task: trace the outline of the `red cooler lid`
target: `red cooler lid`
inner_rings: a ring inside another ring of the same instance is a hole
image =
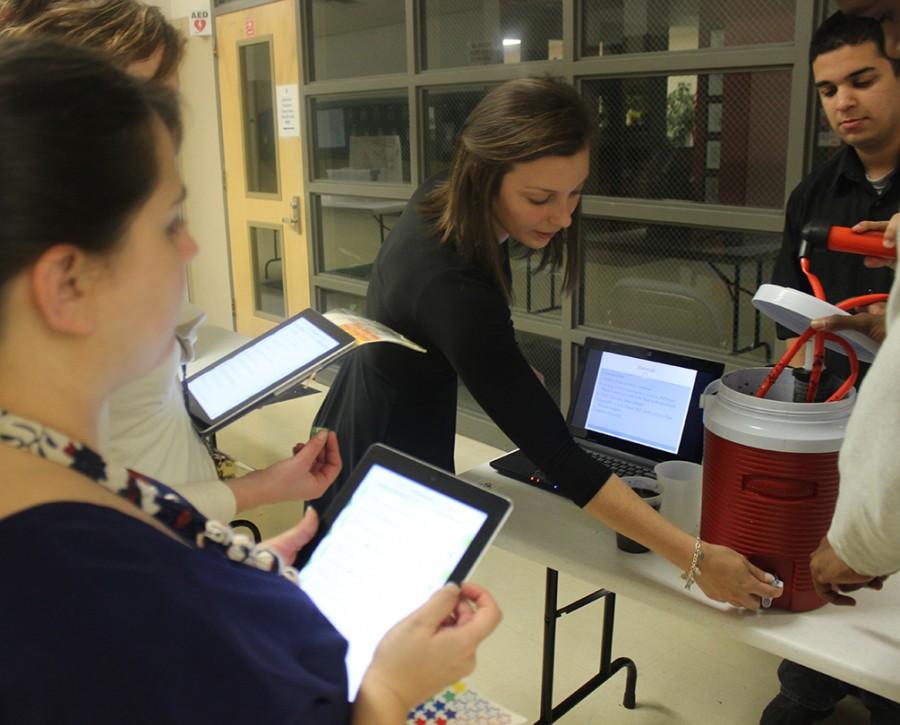
[[[754,306],[768,317],[800,335],[808,329],[813,319],[833,315],[848,315],[851,314],[830,303],[794,289],[771,284],[762,284],[752,300]],[[881,345],[858,331],[842,331],[837,334],[851,343],[859,359],[864,362],[872,362]],[[826,341],[826,347],[839,353],[846,354],[842,346],[832,341]]]

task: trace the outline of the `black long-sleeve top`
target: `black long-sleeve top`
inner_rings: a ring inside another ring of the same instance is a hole
[[[490,276],[462,258],[450,244],[441,244],[430,222],[417,213],[417,205],[438,180],[434,177],[418,189],[375,259],[367,295],[366,315],[395,329],[429,350],[424,354],[394,345],[367,345],[351,354],[332,386],[314,424],[336,430],[346,473],[354,466],[371,443],[381,442],[453,472],[458,376],[498,427],[579,506],[585,505],[609,478],[611,472],[575,445],[557,405],[536,376],[518,347],[506,298]]]
[[[803,225],[813,221],[850,227],[863,220],[889,220],[900,204],[900,178],[895,170],[885,192],[879,195],[866,178],[865,170],[854,149],[848,146],[800,182],[791,194],[786,207],[784,236],[781,250],[773,271],[772,282],[811,294],[812,289],[800,266],[798,255]],[[834,304],[851,297],[871,293],[888,293],[895,273],[889,268],[865,268],[862,256],[814,248],[810,263],[812,272],[821,280],[828,301]],[[843,354],[826,350],[826,367],[841,378],[846,378],[850,370],[848,359]],[[797,333],[778,325],[777,334],[780,339],[796,337]],[[870,366],[861,362],[859,384]]]

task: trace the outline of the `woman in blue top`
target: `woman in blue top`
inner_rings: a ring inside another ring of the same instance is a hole
[[[276,554],[293,550],[310,535],[314,519],[266,550],[235,540],[228,528],[208,521],[174,491],[140,474],[110,465],[95,452],[100,407],[111,390],[155,366],[173,343],[174,318],[183,294],[184,266],[197,250],[178,213],[185,192],[174,161],[180,128],[177,105],[171,92],[134,80],[87,52],[48,42],[0,41],[0,559],[0,652],[0,723],[214,723],[244,721],[266,723],[399,723],[411,707],[472,669],[475,648],[500,617],[491,596],[474,585],[448,586],[384,638],[353,705],[346,703],[345,642],[292,580],[295,573]],[[314,463],[321,442],[309,456],[309,475],[326,485],[337,474],[338,460]]]

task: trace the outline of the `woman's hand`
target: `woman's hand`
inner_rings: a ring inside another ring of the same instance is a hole
[[[342,465],[337,439],[334,432],[322,430],[311,437],[307,443],[294,445],[292,456],[256,473],[262,474],[270,488],[279,492],[280,500],[311,500],[319,498],[327,489],[340,472]]]
[[[888,221],[863,221],[858,223],[852,227],[852,231],[856,233],[863,233],[873,231],[883,231],[883,246],[886,248],[895,248],[900,228],[900,213],[891,216],[893,217]],[[864,262],[865,266],[872,268],[887,266],[895,269],[897,261],[880,257],[865,257]]]
[[[334,432],[322,430],[311,437],[307,443],[298,443],[294,448],[293,455],[266,468],[255,471],[246,476],[228,481],[237,501],[237,510],[242,511],[264,504],[293,500],[311,500],[319,498],[338,475],[342,466],[339,448]]]
[[[450,583],[434,594],[424,605],[393,627],[382,640],[364,677],[354,711],[354,722],[370,724],[389,722],[399,714],[399,723],[409,710],[474,670],[477,646],[499,625],[501,613],[493,597],[483,587],[465,582],[461,588]]]
[[[783,592],[783,588],[775,587],[771,583],[775,578],[754,565],[744,556],[727,547],[702,542],[703,559],[698,565],[700,572],[694,579],[707,596],[716,601],[726,602],[735,606],[754,610],[759,608],[761,597],[778,598]]]
[[[587,505],[585,509],[612,528],[649,548],[683,571],[690,565],[696,540],[663,517],[635,494],[633,490],[614,473]],[[712,599],[751,609],[759,609],[761,597],[775,598],[781,595],[782,589],[771,586],[772,577],[751,564],[747,559],[729,548],[703,542],[701,550],[703,557],[697,566],[701,573],[695,575],[695,580],[705,594]]]

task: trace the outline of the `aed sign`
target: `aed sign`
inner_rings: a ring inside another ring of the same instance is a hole
[[[190,36],[211,36],[211,23],[209,10],[205,9],[193,10],[190,15]]]

